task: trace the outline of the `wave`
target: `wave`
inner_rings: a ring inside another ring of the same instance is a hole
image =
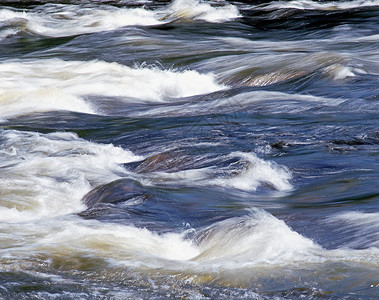
[[[309,261],[318,262],[322,261],[318,255],[322,250],[321,247],[310,240],[293,231],[282,221],[262,210],[254,210],[248,216],[244,217],[228,219],[210,226],[201,231],[196,237],[201,253],[193,260],[211,263],[217,263],[227,268],[243,268],[249,265],[260,264],[279,265],[288,263],[292,264],[298,261],[309,262]]]
[[[99,109],[84,100],[87,95],[99,95],[107,97],[126,97],[144,101],[163,101],[172,98],[182,97],[213,92],[225,87],[216,83],[215,77],[211,74],[202,74],[192,70],[181,71],[162,70],[155,67],[138,67],[132,68],[116,63],[109,63],[101,61],[66,61],[59,59],[15,61],[0,64],[0,117],[4,117],[41,111],[58,110],[65,110],[88,113],[100,113]]]
[[[237,217],[218,222],[204,228],[187,230],[180,233],[171,233],[157,234],[144,228],[82,219],[76,216],[68,216],[58,219],[47,219],[36,222],[12,223],[0,223],[3,244],[0,250],[2,260],[16,269],[21,257],[24,263],[35,264],[42,260],[47,266],[52,265],[56,268],[82,270],[100,264],[114,268],[124,268],[138,270],[151,276],[162,274],[173,274],[189,282],[208,282],[216,280],[221,284],[240,286],[251,279],[251,274],[268,273],[274,278],[283,276],[283,270],[298,270],[306,276],[315,272],[326,275],[327,267],[334,274],[341,272],[337,263],[351,264],[356,268],[361,264],[374,270],[378,267],[378,248],[372,248],[361,250],[346,249],[326,250],[316,243],[292,230],[286,223],[263,210],[253,210],[245,217]]]
[[[353,211],[351,212],[345,212],[338,214],[332,216],[327,219],[328,222],[338,225],[338,231],[349,232],[349,238],[354,238],[348,242],[348,246],[354,248],[360,248],[375,247],[379,248],[379,213],[374,212],[374,213],[361,212],[357,211]]]
[[[292,177],[291,172],[285,167],[272,162],[266,161],[257,157],[256,155],[252,153],[235,152],[230,154],[230,157],[237,157],[241,159],[245,162],[245,167],[239,174],[226,178],[217,178],[210,181],[212,184],[244,190],[251,191],[255,191],[260,185],[267,185],[278,191],[287,191],[292,189],[292,185],[290,184],[290,180]]]
[[[0,152],[1,167],[0,182],[1,195],[0,202],[0,215],[3,222],[13,222],[38,219],[80,212],[86,208],[82,200],[85,194],[94,188],[122,178],[133,178],[145,185],[150,186],[171,185],[172,183],[197,187],[208,186],[237,189],[245,191],[254,191],[261,186],[280,191],[286,191],[292,188],[290,182],[291,174],[288,169],[273,162],[262,160],[252,153],[235,152],[206,162],[209,166],[196,168],[197,162],[192,162],[186,158],[178,157],[179,163],[188,162],[190,169],[181,170],[172,172],[163,170],[157,171],[153,161],[146,165],[146,160],[125,149],[108,144],[104,145],[91,142],[79,138],[76,134],[67,132],[46,134],[11,130],[0,130],[1,143]],[[130,171],[126,166],[132,162],[136,163],[143,172]],[[163,160],[175,166],[175,157],[170,162],[164,156]]]
[[[237,8],[232,5],[216,6],[212,6],[206,2],[191,0],[175,0],[166,7],[152,11],[143,7],[135,8],[120,8],[112,6],[104,5],[100,7],[91,5],[75,5],[47,4],[28,11],[23,11],[13,10],[6,8],[0,9],[0,21],[3,28],[3,32],[0,35],[3,39],[10,35],[16,34],[21,31],[26,31],[43,36],[56,37],[64,37],[97,32],[114,30],[126,26],[153,26],[175,21],[185,22],[192,21],[201,20],[209,22],[222,22],[237,18],[240,16]],[[13,28],[13,32],[4,32],[4,30],[9,27]]]
[[[68,132],[44,134],[29,132],[23,132],[11,130],[0,130],[0,166],[1,170],[0,179],[0,214],[2,222],[8,221],[13,222],[57,216],[82,211],[85,207],[81,200],[84,194],[95,186],[120,178],[125,171],[119,164],[142,159],[131,152],[110,144],[106,145],[98,144],[83,140],[76,135]]]
[[[263,102],[268,102],[272,103],[271,113],[278,111],[283,112],[300,112],[308,110],[316,105],[331,106],[336,106],[346,101],[345,99],[341,99],[317,96],[299,94],[260,90],[256,91],[242,92],[236,95],[230,95],[221,92],[210,95],[201,99],[194,97],[185,102],[170,103],[155,107],[145,109],[142,111],[137,110],[129,114],[134,117],[174,116],[182,116],[205,115],[215,113],[223,113],[230,114],[236,112],[248,111],[251,106]]]
[[[266,161],[257,157],[254,153],[234,152],[228,155],[222,156],[211,162],[201,162],[201,158],[194,159],[187,157],[178,157],[167,155],[168,157],[160,158],[168,162],[167,171],[163,170],[154,171],[154,169],[159,166],[159,160],[151,161],[147,167],[143,167],[145,174],[138,173],[138,180],[142,180],[144,184],[151,185],[173,183],[181,185],[200,186],[215,186],[236,189],[246,191],[255,191],[260,187],[267,187],[273,190],[280,191],[287,191],[293,189],[290,181],[292,177],[291,173],[286,167],[278,165],[274,162]],[[170,170],[176,163],[190,166],[191,167],[183,170],[175,171]],[[208,166],[200,166],[205,163]],[[147,172],[149,168],[153,171]]]
[[[291,1],[273,1],[266,5],[261,5],[262,8],[267,9],[289,9],[312,10],[342,10],[358,8],[364,7],[379,6],[379,0],[367,0],[345,1],[325,1],[319,2],[321,1],[303,0],[293,0]]]
[[[27,31],[44,36],[55,37],[59,37],[70,36],[103,31],[114,30],[121,27],[141,25],[146,26],[155,25],[163,23],[157,19],[155,12],[140,8],[118,8],[107,6],[103,9],[97,8],[81,7],[77,5],[68,5],[50,4],[41,7],[39,10],[34,10],[25,12],[15,11],[8,9],[4,9],[0,10],[0,21],[10,24],[19,31]]]
[[[18,90],[16,89],[0,93],[0,105],[1,109],[0,116],[0,120],[6,118],[37,112],[41,112],[61,110],[73,111],[82,113],[93,114],[97,113],[96,108],[81,98],[66,93],[60,89],[45,87],[27,92],[24,90]]]
[[[302,48],[304,52],[307,52],[307,47],[302,44],[305,42],[268,42],[250,41],[246,39],[238,38],[223,38],[219,39],[233,49],[242,49],[250,52],[249,48],[254,47],[255,51],[261,52],[260,55],[253,53],[234,55],[228,55],[228,65],[223,64],[224,57],[215,57],[201,63],[200,68],[212,69],[217,75],[218,80],[225,84],[233,86],[251,86],[255,87],[266,86],[273,84],[302,78],[315,74],[319,74],[323,77],[335,81],[343,81],[355,76],[354,72],[357,70],[347,65],[351,57],[333,52],[303,53],[290,54],[296,47],[297,51]],[[274,48],[279,52],[285,52],[282,54],[277,54],[274,56],[267,53]]]
[[[167,11],[167,15],[163,18],[173,21],[180,21],[182,22],[188,20],[201,20],[214,23],[224,22],[235,19],[241,17],[238,10],[236,6],[229,4],[230,5],[212,7],[209,3],[204,1],[190,0],[175,0],[168,6]]]

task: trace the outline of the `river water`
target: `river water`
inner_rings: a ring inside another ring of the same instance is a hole
[[[379,0],[342,1],[205,1],[189,0],[155,1],[143,0],[99,1],[9,1],[1,0],[0,16],[0,298],[8,299],[378,299],[379,287]]]

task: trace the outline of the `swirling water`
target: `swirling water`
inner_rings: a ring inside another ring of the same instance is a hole
[[[0,12],[0,296],[7,299],[274,299],[376,299],[379,290],[379,1],[221,1],[176,0],[172,1],[11,1],[1,0]]]

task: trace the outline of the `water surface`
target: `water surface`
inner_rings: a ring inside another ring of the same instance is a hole
[[[0,10],[0,294],[4,298],[33,299],[295,299],[376,299],[379,287],[379,114],[379,1],[208,1],[184,0],[164,1],[94,1],[31,2],[2,0]]]

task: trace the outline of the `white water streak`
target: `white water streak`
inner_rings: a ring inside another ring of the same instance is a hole
[[[327,1],[323,2],[308,0],[293,0],[291,1],[276,1],[272,2],[268,5],[263,6],[264,8],[275,9],[286,9],[290,8],[304,10],[341,10],[359,8],[364,7],[379,6],[379,0],[368,0],[346,1]]]
[[[95,186],[106,183],[119,178],[125,171],[119,164],[142,159],[129,151],[112,145],[102,145],[83,140],[73,133],[57,133],[45,134],[14,131],[0,131],[1,144],[0,151],[1,172],[0,177],[0,214],[2,222],[16,222],[67,214],[82,211],[85,207],[81,200],[85,193]]]
[[[105,31],[109,31],[128,26],[149,26],[163,24],[168,22],[177,21],[183,22],[190,21],[201,20],[209,22],[223,22],[240,17],[238,10],[235,6],[231,5],[220,6],[214,7],[204,1],[188,0],[175,0],[166,7],[159,10],[154,11],[143,8],[119,8],[111,6],[103,5],[99,8],[95,6],[89,6],[52,4],[48,4],[29,11],[22,11],[12,10],[5,8],[0,10],[0,22],[6,22],[17,28],[16,32],[23,30],[29,31],[35,34],[52,37],[60,37],[77,35]],[[9,34],[0,33],[0,38],[6,38]]]
[[[178,97],[185,97],[193,95],[213,92],[225,88],[218,84],[212,74],[201,74],[195,71],[188,70],[183,72],[166,70],[155,68],[132,68],[116,63],[109,63],[101,61],[66,61],[59,59],[46,59],[42,60],[12,61],[0,64],[0,117],[22,114],[40,111],[65,110],[89,113],[99,113],[99,110],[88,102],[84,100],[85,96],[94,95],[99,95],[107,97],[125,97],[137,99],[141,101],[162,101]]]

